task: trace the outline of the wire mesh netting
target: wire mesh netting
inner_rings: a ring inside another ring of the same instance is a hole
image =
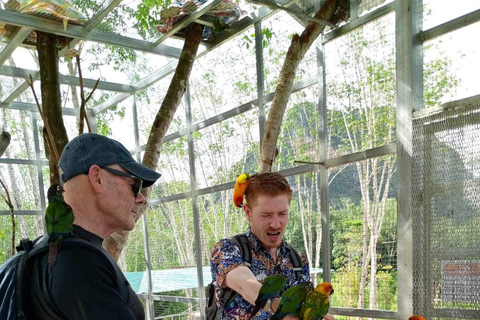
[[[440,113],[421,118],[414,119],[413,146],[413,237],[414,263],[413,267],[414,283],[414,313],[426,315],[428,319],[478,319],[480,314],[480,220],[478,195],[480,188],[480,150],[480,143],[477,138],[480,127],[480,101],[461,107],[451,108]]]

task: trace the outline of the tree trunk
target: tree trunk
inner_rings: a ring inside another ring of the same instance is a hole
[[[59,78],[59,68],[58,63],[59,59],[58,50],[58,37],[54,35],[37,31],[37,48],[40,68],[41,88],[42,107],[44,115],[54,138],[56,148],[59,156],[60,156],[65,146],[68,142],[68,138],[63,121],[62,112],[60,87]],[[44,129],[44,138],[46,153],[50,156],[49,160],[50,170],[50,183],[52,184],[60,182],[58,167],[58,160],[53,155],[53,146],[50,146]]]
[[[307,51],[315,40],[323,30],[325,26],[314,22],[310,22],[300,36],[294,35],[279,76],[271,108],[269,112],[262,143],[262,147],[259,166],[259,172],[262,173],[271,171],[275,155],[276,145],[287,103],[292,90],[296,72],[299,64]],[[349,1],[347,0],[327,0],[319,11],[315,14],[315,18],[329,21],[333,16],[338,6],[340,1]]]
[[[158,166],[161,148],[165,135],[170,124],[185,92],[186,88],[201,39],[203,26],[193,23],[186,28],[186,36],[184,46],[174,75],[166,95],[153,123],[147,144],[143,160],[143,164],[148,167],[154,169]],[[116,261],[125,244],[128,235],[128,231],[118,231],[106,238],[103,245],[110,253]],[[142,193],[148,201],[152,188],[142,189]],[[146,212],[147,206],[140,207],[138,218]]]

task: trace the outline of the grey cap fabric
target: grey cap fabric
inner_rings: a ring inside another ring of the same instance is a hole
[[[144,180],[142,187],[150,187],[160,176],[160,174],[135,161],[131,154],[122,144],[117,141],[104,136],[92,133],[84,133],[71,140],[65,147],[59,161],[59,166],[63,172],[61,176],[62,183],[78,175],[87,173],[92,165],[97,165],[101,167],[113,164],[118,164],[132,174]]]

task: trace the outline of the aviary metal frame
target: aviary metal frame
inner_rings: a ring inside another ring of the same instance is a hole
[[[316,84],[319,88],[318,107],[321,115],[320,132],[320,164],[307,164],[280,171],[286,177],[319,170],[320,174],[322,214],[324,240],[323,245],[324,261],[330,261],[327,168],[338,165],[393,153],[397,153],[398,173],[398,277],[403,280],[398,282],[398,311],[364,310],[348,308],[332,308],[332,314],[390,319],[407,319],[413,312],[412,291],[412,219],[411,215],[412,135],[412,112],[421,113],[423,109],[423,57],[422,46],[424,42],[470,24],[480,21],[480,9],[428,30],[422,31],[422,0],[398,0],[390,2],[358,18],[358,1],[351,0],[351,21],[341,27],[321,36],[317,43],[317,77],[299,82],[294,86],[294,92]],[[325,71],[323,46],[328,42],[391,12],[396,13],[397,97],[397,143],[335,158],[328,158],[326,135],[326,96]],[[166,136],[165,142],[184,136],[188,138],[191,191],[149,201],[151,206],[182,199],[192,199],[195,225],[196,251],[201,252],[200,232],[197,196],[233,188],[234,181],[197,190],[192,133],[237,115],[256,108],[258,112],[260,137],[263,137],[265,118],[264,106],[273,99],[273,94],[265,95],[264,90],[262,38],[261,22],[278,11],[262,6],[258,11],[247,16],[234,24],[231,29],[221,33],[213,43],[206,44],[206,48],[198,56],[202,56],[254,25],[256,35],[257,83],[257,99],[251,101],[201,122],[193,124],[190,110],[191,104],[189,87],[185,95],[187,122],[185,128]],[[33,29],[74,38],[74,44],[81,40],[92,41],[178,59],[180,49],[161,44],[169,35],[159,37],[154,43],[117,35],[107,35],[94,29],[108,14],[120,4],[122,0],[112,0],[83,26],[70,25],[65,29],[60,22],[0,9],[0,21],[19,27],[0,53],[0,75],[21,78],[31,75],[34,80],[39,80],[39,71],[3,66],[3,64]],[[135,147],[131,152],[140,160],[140,155],[145,149],[144,144],[140,146],[135,97],[136,93],[152,85],[171,74],[176,68],[177,60],[173,60],[146,77],[129,85],[105,81],[100,82],[99,89],[117,92],[112,98],[87,111],[90,122],[96,128],[95,116],[106,111],[110,106],[115,105],[133,96]],[[0,99],[0,108],[30,111],[35,149],[35,160],[25,160],[1,158],[0,163],[29,164],[37,167],[42,210],[17,210],[17,215],[43,215],[45,211],[44,179],[41,168],[49,164],[41,158],[37,122],[37,107],[33,104],[15,101],[28,87],[26,81],[22,81]],[[147,301],[147,314],[153,319],[153,301],[180,301],[199,304],[203,320],[203,283],[200,258],[197,254],[199,285],[199,299],[152,295],[151,276],[148,295],[139,295]],[[211,0],[195,11],[191,19],[181,22],[179,28],[196,19],[219,0]],[[150,275],[147,219],[145,215],[142,220],[147,261],[147,270]],[[79,78],[61,75],[60,83],[79,85]],[[299,10],[298,1],[277,0],[277,4]],[[63,109],[63,115],[79,117],[78,109]],[[92,88],[96,80],[84,79],[84,86]],[[330,280],[330,267],[325,265],[324,280]],[[308,22],[301,17],[295,17],[303,26]],[[3,210],[0,215],[8,215],[9,211]],[[305,4],[316,3],[310,0],[304,0]]]

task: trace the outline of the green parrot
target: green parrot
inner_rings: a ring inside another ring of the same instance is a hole
[[[308,292],[313,291],[313,284],[310,282],[301,282],[301,283],[286,290],[281,297],[280,301],[278,305],[275,314],[271,318],[271,320],[278,320],[283,319],[286,315],[291,315],[297,318],[299,318],[300,313],[303,302]]]
[[[49,246],[48,263],[48,270],[51,271],[61,248],[62,240],[70,235],[73,227],[74,215],[72,209],[63,199],[63,188],[57,184],[53,184],[48,188],[47,196],[49,203],[46,211],[45,220]]]
[[[314,291],[308,292],[302,305],[300,316],[300,320],[321,320],[328,312],[330,304],[329,298],[334,292],[333,286],[327,282],[322,283],[318,284]]]
[[[266,277],[263,282],[261,287],[257,298],[255,302],[255,306],[250,314],[250,318],[254,316],[258,313],[260,309],[264,308],[268,300],[269,299],[273,298],[279,294],[284,289],[286,282],[286,277],[280,274],[273,274]]]
[[[230,26],[222,21],[222,19],[216,16],[214,16],[212,22],[212,27],[214,31],[215,34],[217,34],[221,32],[226,29],[230,28]]]

